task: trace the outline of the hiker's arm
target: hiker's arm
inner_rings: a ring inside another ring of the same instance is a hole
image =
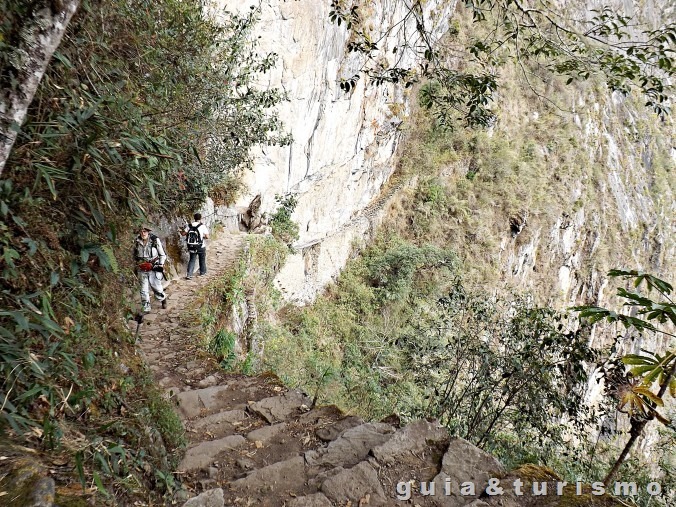
[[[163,247],[162,243],[158,237],[156,246],[157,248],[157,252],[159,257],[158,262],[160,265],[164,265],[166,258],[166,254]]]

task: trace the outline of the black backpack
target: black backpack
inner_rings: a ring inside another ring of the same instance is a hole
[[[197,226],[189,225],[189,231],[187,232],[186,239],[188,251],[192,253],[196,252],[203,247],[203,241],[198,227],[202,225],[201,221]]]

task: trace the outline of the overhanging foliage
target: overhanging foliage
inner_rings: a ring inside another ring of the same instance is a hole
[[[671,82],[676,71],[675,63],[676,23],[668,18],[662,26],[653,28],[641,23],[639,16],[628,16],[607,6],[584,13],[584,6],[557,5],[545,0],[526,2],[510,0],[465,0],[454,17],[460,17],[467,12],[482,34],[462,43],[452,39],[458,29],[451,27],[450,36],[444,39],[432,28],[434,15],[422,1],[404,2],[402,17],[390,26],[374,30],[365,20],[362,11],[368,9],[357,0],[331,0],[330,20],[349,33],[348,51],[362,56],[362,65],[359,72],[344,79],[340,87],[349,92],[364,73],[373,84],[400,83],[407,87],[420,80],[430,81],[435,85],[427,89],[426,103],[436,114],[440,123],[450,126],[458,120],[470,126],[490,126],[495,120],[495,113],[491,105],[500,90],[500,68],[507,59],[515,62],[531,88],[536,91],[549,72],[565,76],[568,83],[599,75],[611,90],[626,94],[635,87],[645,98],[645,104],[662,118],[668,114],[673,92]],[[405,66],[402,54],[416,55],[417,64]],[[392,36],[401,42],[392,50],[384,50]],[[542,95],[545,100],[556,100]]]
[[[4,380],[0,386],[1,425],[16,437],[23,436],[39,447],[58,448],[65,443],[75,454],[82,481],[96,470],[104,482],[133,473],[153,484],[152,468],[170,476],[168,464],[147,451],[149,440],[175,449],[181,442],[180,422],[146,382],[123,318],[131,310],[124,296],[134,285],[129,264],[130,225],[161,213],[170,216],[198,206],[214,187],[228,186],[248,165],[252,145],[286,142],[273,108],[283,97],[277,90],[259,91],[252,86],[252,79],[272,66],[275,55],[257,55],[251,32],[257,13],[253,10],[242,17],[224,15],[219,24],[204,12],[208,2],[197,0],[106,0],[84,2],[72,22],[37,92],[0,183],[0,276],[0,371]],[[64,436],[75,426],[89,439],[75,444]],[[126,424],[102,424],[102,420],[116,414],[127,414]],[[120,375],[121,356],[129,369]]]

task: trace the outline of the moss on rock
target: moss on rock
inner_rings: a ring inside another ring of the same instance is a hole
[[[561,490],[561,495],[557,494],[558,483],[564,481],[555,471],[546,466],[531,464],[524,464],[512,470],[500,480],[502,485],[511,484],[519,478],[523,483],[521,490],[523,495],[516,496],[511,488],[506,488],[505,498],[510,498],[506,505],[516,504],[522,507],[618,507],[626,505],[610,494],[593,495],[591,486],[587,484],[582,484],[578,493],[577,484],[566,484]],[[547,494],[543,495],[533,495],[533,482],[545,482]]]

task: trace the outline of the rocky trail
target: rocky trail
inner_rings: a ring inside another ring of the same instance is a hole
[[[449,438],[447,431],[435,422],[419,421],[402,428],[395,417],[385,422],[366,422],[357,417],[346,416],[334,407],[312,407],[312,402],[304,393],[284,387],[274,375],[246,376],[227,373],[194,342],[195,329],[180,326],[181,313],[190,311],[198,291],[234,263],[243,244],[245,235],[226,234],[211,242],[208,252],[209,275],[190,280],[176,279],[167,288],[168,304],[165,310],[156,302],[140,327],[138,346],[156,381],[174,402],[186,428],[188,447],[177,471],[184,488],[175,495],[172,504],[190,507],[254,506],[267,507],[348,507],[404,505],[443,506],[528,505],[511,502],[508,497],[500,497],[500,503],[494,503],[492,498],[478,499],[489,478],[505,472],[497,460],[463,440]],[[477,495],[459,496],[459,484],[464,481],[477,482]],[[423,496],[420,491],[420,481],[434,482],[435,494]],[[406,500],[406,483],[410,485],[410,498]]]

